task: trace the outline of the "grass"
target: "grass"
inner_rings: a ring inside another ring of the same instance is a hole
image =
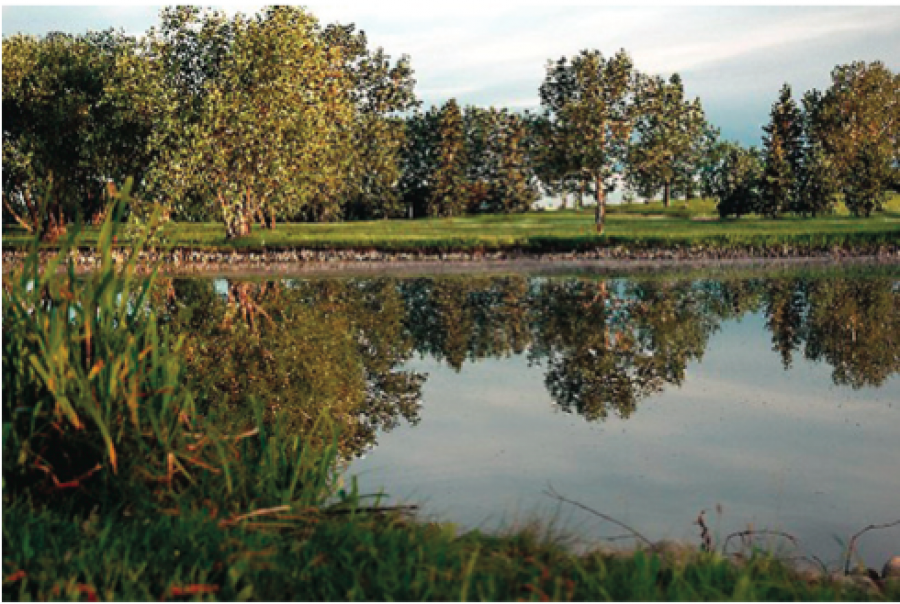
[[[280,224],[273,232],[256,226],[249,237],[230,241],[225,239],[223,225],[214,223],[174,223],[167,226],[166,238],[171,245],[199,250],[248,250],[304,248],[313,249],[376,249],[388,251],[456,251],[521,249],[528,251],[562,251],[618,245],[640,248],[673,248],[689,246],[708,246],[725,249],[787,245],[824,249],[832,246],[883,245],[900,241],[900,196],[894,194],[884,211],[868,219],[851,217],[841,207],[834,215],[809,219],[790,216],[775,220],[754,217],[720,220],[715,214],[715,205],[709,200],[673,203],[669,209],[659,203],[610,206],[604,236],[595,236],[592,210],[545,211],[516,215],[493,215],[440,219],[367,221],[342,223]],[[7,228],[3,235],[3,248],[24,247],[30,237],[23,229]],[[85,234],[84,245],[94,245],[97,231],[89,228]]]
[[[312,513],[306,521],[267,529],[245,525],[224,529],[203,509],[174,516],[159,515],[147,518],[75,517],[59,511],[35,510],[24,504],[4,505],[4,600],[86,599],[147,601],[179,599],[333,601],[376,600],[584,601],[665,600],[723,601],[825,601],[873,598],[854,585],[823,580],[804,580],[784,564],[759,553],[740,565],[714,553],[697,552],[666,556],[639,550],[626,555],[595,552],[579,556],[531,529],[501,536],[472,532],[458,534],[452,526],[411,522],[395,515],[352,514],[340,517]],[[891,602],[900,595],[896,581],[880,596]]]

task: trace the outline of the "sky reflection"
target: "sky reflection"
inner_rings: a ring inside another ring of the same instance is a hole
[[[414,427],[401,426],[379,438],[379,445],[348,471],[358,475],[363,492],[383,490],[396,499],[425,503],[423,514],[470,527],[498,528],[535,517],[549,519],[557,507],[543,492],[550,482],[558,492],[632,525],[652,539],[672,538],[699,543],[698,530],[691,524],[701,509],[710,510],[710,523],[720,536],[751,527],[784,530],[800,538],[803,552],[837,563],[843,550],[835,539],[849,540],[850,535],[869,524],[896,520],[900,509],[900,484],[895,475],[900,452],[900,379],[891,376],[880,388],[835,387],[830,366],[795,355],[793,366],[785,371],[761,312],[722,322],[721,329],[712,335],[701,362],[690,361],[682,386],[668,385],[663,392],[647,397],[628,420],[611,415],[605,421],[590,423],[553,405],[544,383],[545,366],[529,363],[525,354],[464,363],[460,373],[430,357],[412,360],[407,366],[430,375],[424,384],[420,424]],[[866,534],[860,543],[863,559],[876,568],[896,552],[900,528]],[[622,532],[585,514],[563,508],[557,527],[589,539]],[[719,504],[724,512],[719,519],[713,512]]]

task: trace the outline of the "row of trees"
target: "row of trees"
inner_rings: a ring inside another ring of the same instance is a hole
[[[314,17],[297,7],[274,7],[251,18],[188,7],[163,9],[160,26],[139,39],[112,32],[82,36],[52,35],[42,38],[15,36],[3,40],[4,202],[11,215],[27,228],[53,233],[78,213],[89,215],[101,209],[106,183],[134,175],[141,198],[162,202],[179,220],[221,219],[231,237],[246,235],[255,220],[273,228],[276,219],[337,219],[363,205],[371,205],[370,214],[386,213],[396,203],[404,125],[396,114],[415,108],[414,81],[407,57],[393,61],[380,49],[370,49],[364,34],[351,25],[320,26]],[[49,212],[39,209],[38,199],[47,201]]]
[[[762,153],[718,141],[718,132],[708,124],[699,100],[688,99],[677,73],[667,80],[639,72],[624,49],[609,58],[590,50],[549,63],[540,91],[541,112],[519,114],[496,108],[460,107],[455,100],[422,112],[408,56],[393,60],[351,25],[322,25],[302,8],[277,6],[250,17],[185,7],[163,9],[160,24],[139,39],[110,31],[83,35],[14,36],[3,40],[3,174],[4,218],[54,237],[77,215],[94,216],[103,210],[108,183],[134,177],[139,198],[164,204],[176,220],[222,220],[230,238],[248,234],[254,221],[273,229],[277,220],[314,221],[529,210],[541,191],[595,201],[597,230],[602,232],[607,194],[624,183],[647,199],[660,193],[667,206],[673,190],[718,196],[724,216],[756,212],[774,216],[789,210],[812,214],[826,210],[841,193],[853,211],[866,215],[878,207],[883,190],[897,169],[898,79],[880,63],[837,68],[831,89],[807,94],[800,112],[786,89],[774,110]]]
[[[4,197],[8,218],[55,237],[76,214],[91,216],[102,211],[107,183],[134,176],[140,198],[163,203],[177,220],[222,220],[230,237],[246,235],[255,221],[273,228],[277,219],[318,221],[410,215],[450,216],[470,212],[506,212],[530,210],[542,188],[563,194],[592,195],[598,202],[598,223],[616,175],[625,172],[648,194],[659,188],[668,192],[676,179],[689,179],[705,122],[699,101],[687,102],[678,76],[668,82],[638,74],[624,50],[608,60],[595,50],[550,65],[540,93],[544,112],[520,115],[503,109],[462,108],[454,101],[419,112],[409,59],[392,60],[382,49],[370,49],[365,36],[351,25],[320,25],[312,15],[297,7],[275,7],[249,18],[184,6],[162,10],[160,25],[138,39],[115,32],[4,38]]]
[[[764,127],[762,151],[729,145],[722,148],[718,178],[713,184],[713,192],[720,200],[719,210],[722,215],[739,215],[753,213],[776,217],[788,212],[811,216],[831,212],[840,198],[853,215],[867,216],[882,208],[887,190],[900,184],[900,74],[893,74],[882,62],[856,63],[837,67],[832,74],[832,84],[824,93],[817,90],[806,92],[800,105],[793,100],[791,86],[785,84],[771,110],[770,122]]]

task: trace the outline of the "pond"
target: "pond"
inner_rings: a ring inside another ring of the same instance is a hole
[[[347,468],[364,493],[386,493],[386,504],[419,503],[421,516],[488,530],[501,530],[538,520],[579,546],[603,543],[628,547],[624,530],[583,509],[550,497],[548,490],[623,522],[652,540],[671,539],[700,544],[699,512],[718,540],[743,529],[782,531],[797,539],[760,535],[756,544],[837,566],[852,534],[867,526],[900,518],[900,268],[864,267],[850,270],[821,269],[625,275],[601,273],[426,276],[290,277],[265,281],[174,281],[175,325],[200,333],[206,314],[220,322],[229,316],[268,322],[277,306],[317,328],[294,337],[284,325],[272,331],[265,352],[240,349],[246,359],[265,354],[277,359],[255,379],[224,388],[209,381],[217,370],[239,373],[247,366],[231,361],[233,344],[219,338],[193,347],[201,386],[221,394],[242,387],[282,401],[295,395],[315,399],[319,393],[355,400],[340,411],[354,417],[352,461]],[[899,551],[900,527],[866,533],[858,543],[861,559],[874,568]]]

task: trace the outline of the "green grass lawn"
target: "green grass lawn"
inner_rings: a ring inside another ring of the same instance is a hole
[[[624,245],[665,247],[707,243],[724,247],[787,244],[837,245],[859,243],[888,243],[900,240],[900,196],[894,195],[885,210],[869,218],[854,218],[841,208],[833,215],[811,219],[790,216],[775,220],[753,217],[719,220],[713,201],[674,202],[669,209],[658,203],[610,206],[604,236],[595,235],[592,209],[536,212],[516,215],[492,215],[437,219],[364,221],[359,222],[304,224],[281,224],[273,231],[255,225],[251,236],[238,240],[226,241],[223,225],[215,223],[172,223],[166,226],[166,239],[171,245],[207,249],[316,248],[375,248],[389,250],[442,249],[483,249],[490,250],[514,248],[562,250],[601,245]],[[10,227],[3,232],[4,247],[23,245],[28,241],[27,232]],[[83,244],[94,244],[97,229],[86,228]]]

